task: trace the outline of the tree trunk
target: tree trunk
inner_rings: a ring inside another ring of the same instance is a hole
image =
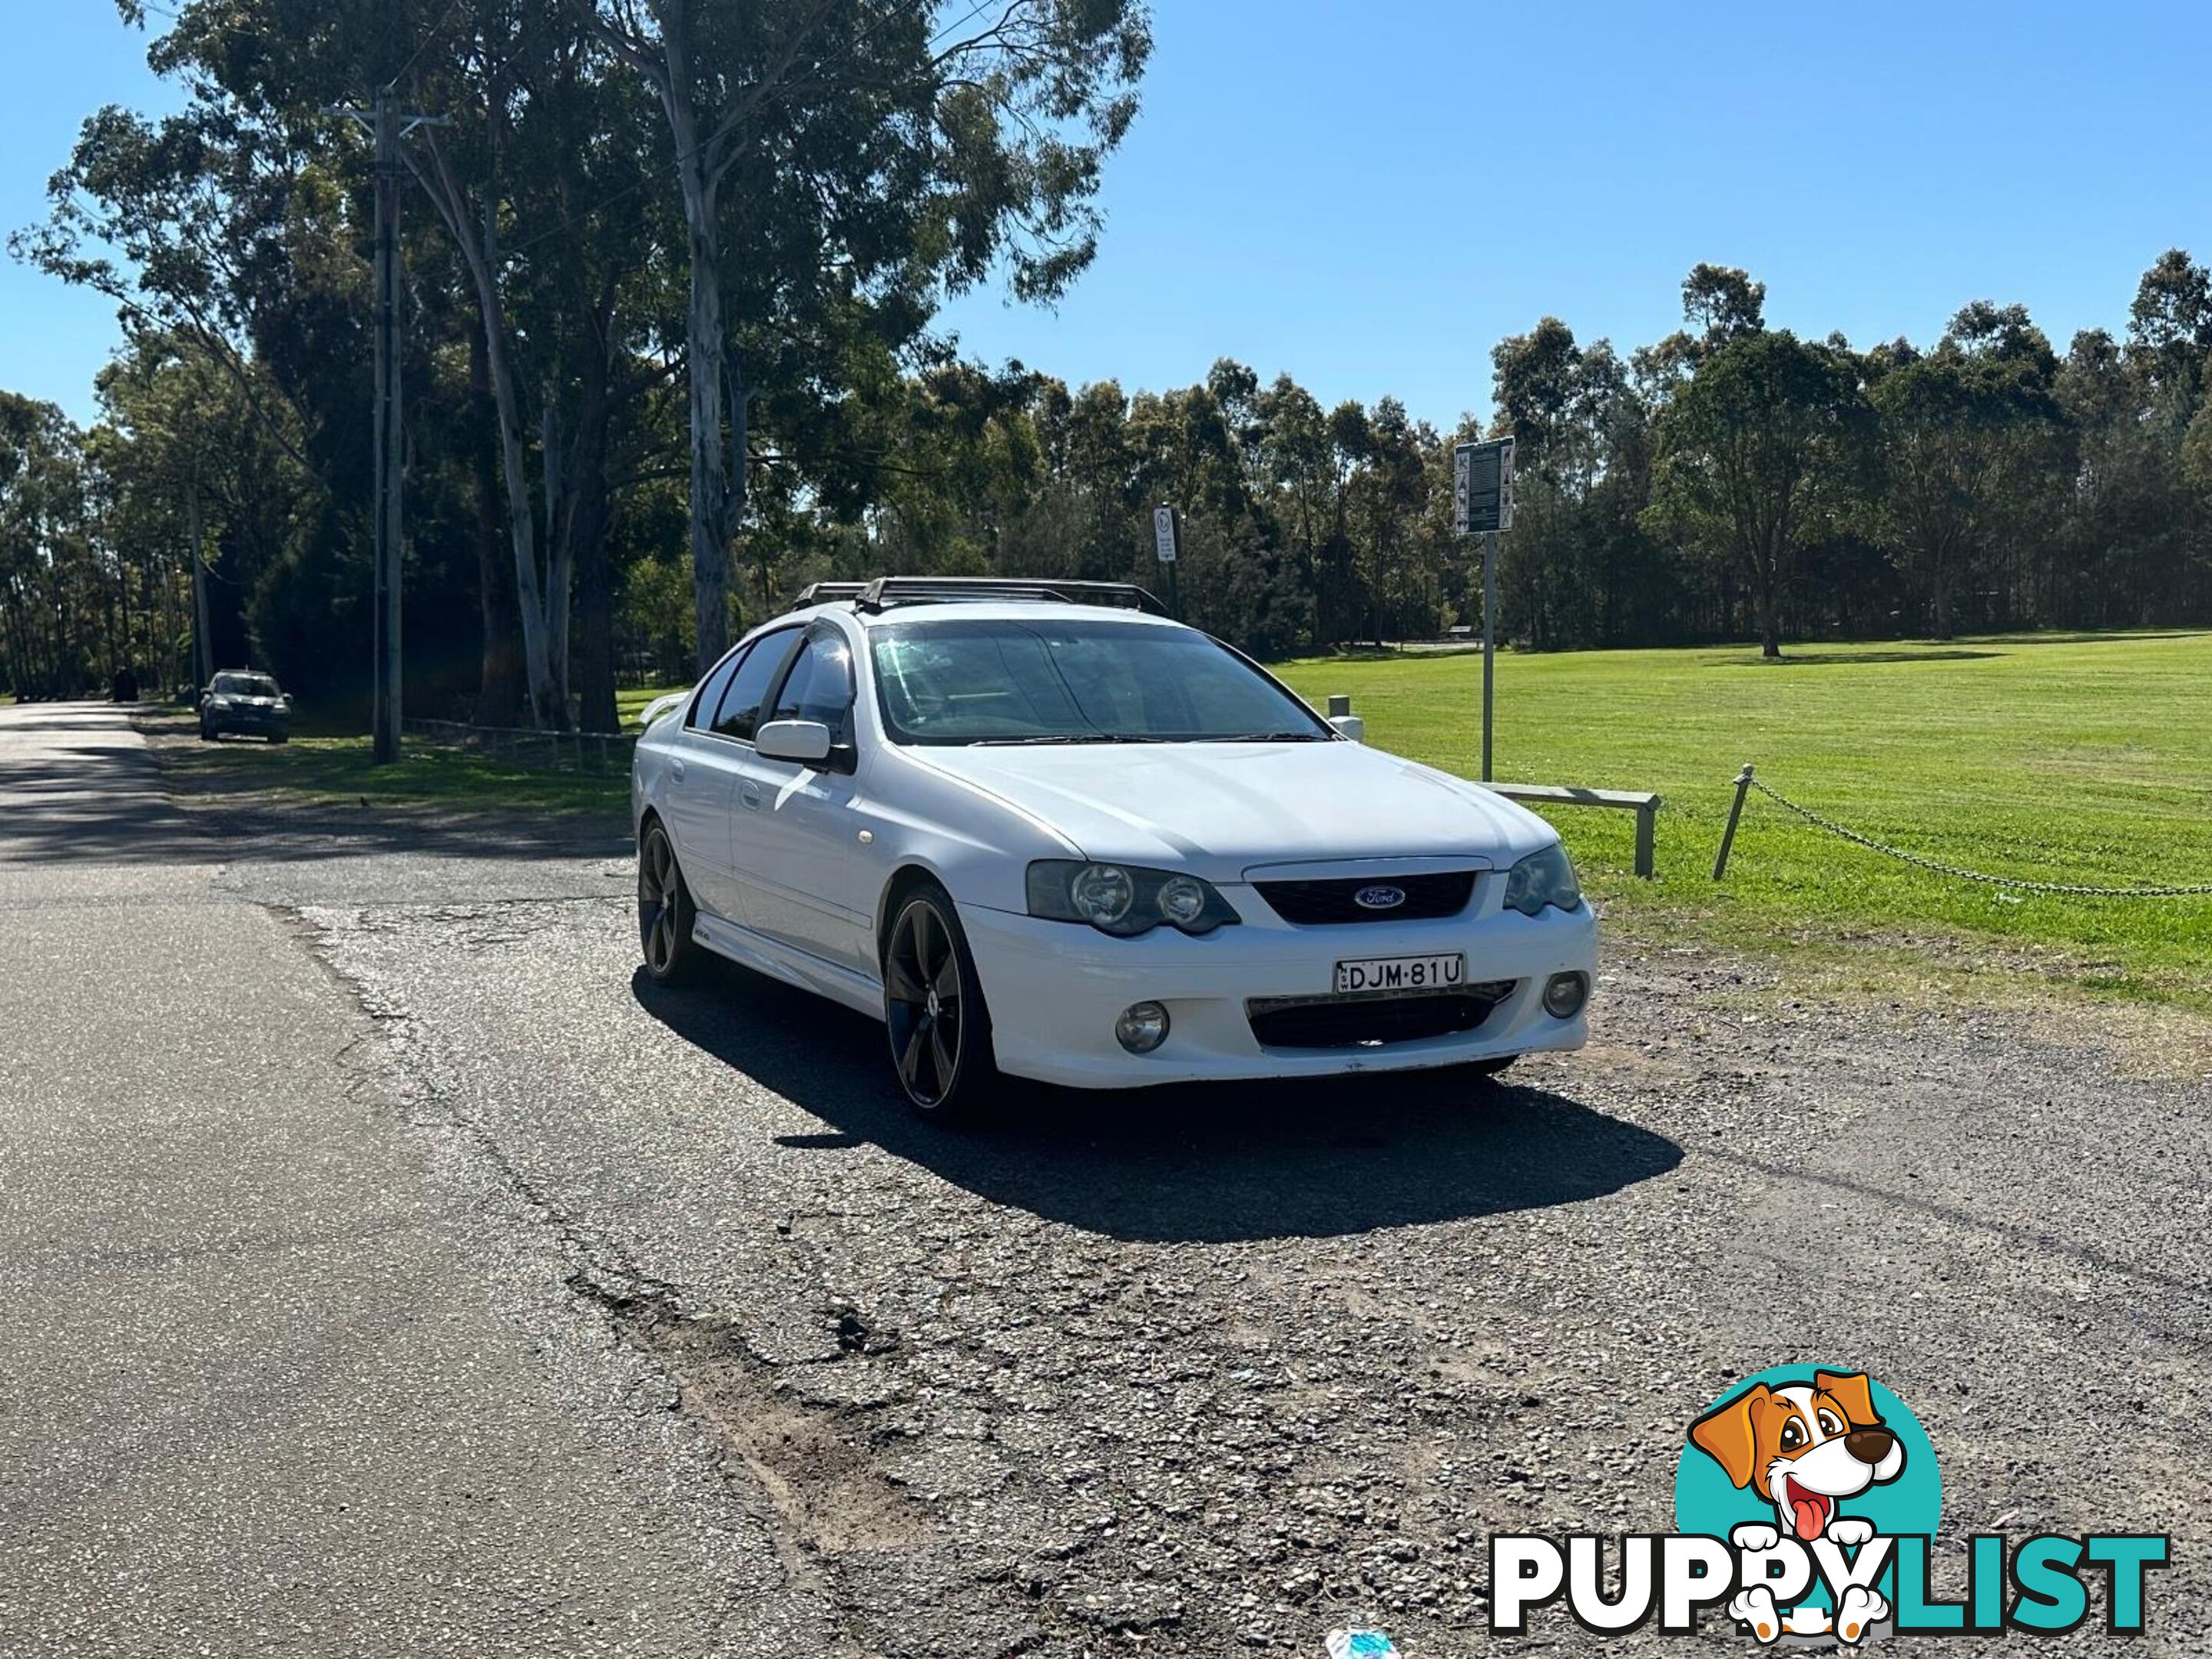
[[[535,505],[529,487],[520,401],[507,352],[508,332],[497,273],[495,203],[487,195],[481,224],[471,217],[467,197],[433,143],[430,167],[422,166],[410,150],[407,163],[425,188],[471,271],[479,301],[488,380],[497,419],[500,465],[506,497],[528,697],[536,726],[546,730],[563,730],[568,726],[567,705],[556,675],[557,659],[549,634],[549,613],[556,611],[565,622],[565,594],[557,608],[543,601],[536,551]]]
[[[588,354],[581,366],[579,422],[571,474],[568,544],[572,550],[575,576],[576,629],[574,640],[574,670],[580,702],[580,730],[613,732],[619,729],[616,702],[612,578],[605,543],[609,511],[605,460],[611,410],[610,387],[613,290],[611,282],[603,292]]]
[[[1771,555],[1762,554],[1757,560],[1757,592],[1762,658],[1777,660],[1781,656],[1777,607],[1778,582],[1775,562]]]
[[[1933,566],[1931,574],[1934,619],[1934,638],[1940,641],[1948,641],[1952,638],[1951,584],[1947,562],[1939,557]]]
[[[727,555],[732,536],[729,507],[732,494],[724,428],[724,328],[714,188],[696,162],[684,168],[684,195],[690,227],[687,363],[690,390],[690,538],[692,557],[697,663],[702,673],[726,652],[729,641]]]
[[[212,680],[214,642],[211,631],[202,544],[202,526],[198,488],[196,481],[187,494],[188,553],[192,584],[194,622],[196,687],[202,690]]]
[[[480,684],[472,719],[478,725],[508,727],[520,722],[525,698],[525,675],[517,603],[510,565],[501,547],[497,417],[490,390],[483,339],[480,329],[471,333],[471,388],[477,430],[473,460],[479,590],[483,629]]]

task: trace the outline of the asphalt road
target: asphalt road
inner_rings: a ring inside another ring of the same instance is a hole
[[[953,1134],[909,1123],[887,1081],[878,1027],[735,970],[680,994],[641,981],[624,848],[534,831],[230,812],[181,820],[149,795],[144,757],[112,715],[0,714],[6,1065],[0,1253],[27,1263],[0,1361],[20,1383],[0,1424],[0,1629],[42,1651],[230,1651],[878,1655],[1318,1654],[1331,1627],[1380,1623],[1408,1654],[1667,1651],[1679,1638],[1602,1642],[1540,1612],[1522,1639],[1486,1636],[1485,1539],[1494,1531],[1666,1531],[1686,1425],[1742,1375],[1814,1359],[1871,1372],[1914,1408],[1938,1449],[1946,1501],[1937,1582],[1955,1590],[1969,1532],[2172,1531],[2177,1564],[2153,1582],[2148,1653],[2201,1654],[2212,1638],[2203,1425],[2212,1405],[2212,1145],[2204,1081],[2044,1016],[1822,1003],[1691,944],[1609,963],[1591,1049],[1516,1070],[1511,1088],[1455,1079],[1104,1097],[1036,1093],[994,1129]]]

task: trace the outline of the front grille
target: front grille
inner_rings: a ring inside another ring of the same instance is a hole
[[[1505,981],[1472,985],[1449,993],[1383,996],[1359,995],[1255,999],[1247,1001],[1248,1018],[1255,1040],[1264,1047],[1283,1048],[1331,1048],[1387,1045],[1472,1031],[1480,1028],[1497,1006],[1512,994],[1516,981]]]
[[[1254,884],[1261,896],[1282,919],[1295,925],[1324,925],[1437,918],[1457,915],[1467,908],[1480,872],[1468,871],[1431,874],[1342,879],[1263,881]],[[1404,894],[1403,903],[1378,908],[1362,906],[1355,896],[1378,888],[1394,889]]]

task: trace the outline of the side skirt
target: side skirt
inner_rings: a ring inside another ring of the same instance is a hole
[[[777,981],[817,994],[879,1020],[884,1014],[882,986],[876,979],[702,912],[696,917],[694,940],[716,954]]]

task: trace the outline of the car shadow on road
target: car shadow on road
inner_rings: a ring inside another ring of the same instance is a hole
[[[1674,1170],[1683,1156],[1676,1143],[1552,1091],[1450,1072],[1259,1085],[1181,1086],[1104,1093],[1015,1085],[989,1123],[963,1129],[917,1121],[896,1091],[879,1024],[811,995],[719,963],[702,985],[678,991],[655,987],[639,969],[631,984],[641,1007],[675,1034],[822,1120],[825,1132],[778,1137],[781,1146],[810,1156],[841,1157],[869,1142],[984,1199],[1093,1232],[1129,1241],[1222,1243],[1285,1237],[1326,1237],[1557,1206],[1603,1196]]]

